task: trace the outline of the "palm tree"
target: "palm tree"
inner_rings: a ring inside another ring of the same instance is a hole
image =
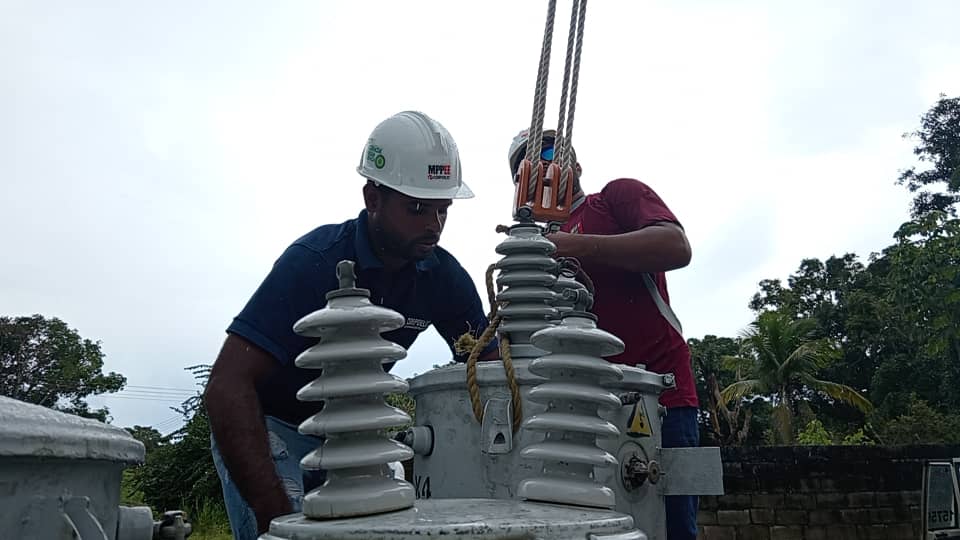
[[[872,410],[872,404],[853,388],[842,384],[818,379],[814,377],[820,370],[839,357],[839,351],[827,340],[813,338],[817,323],[812,319],[793,320],[790,316],[774,311],[762,313],[743,334],[741,355],[731,359],[746,377],[726,387],[721,393],[721,398],[727,403],[740,400],[746,396],[768,396],[773,404],[773,421],[776,434],[781,443],[788,444],[794,440],[793,419],[798,403],[794,402],[798,392],[806,389],[820,392],[837,401],[849,404],[866,413]]]

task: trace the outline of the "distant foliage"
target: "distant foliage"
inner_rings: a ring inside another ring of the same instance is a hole
[[[863,259],[852,253],[803,260],[787,279],[763,279],[749,304],[761,322],[766,313],[779,313],[784,324],[804,321],[805,352],[796,358],[812,360],[813,346],[834,352],[800,369],[793,361],[785,362],[790,351],[774,346],[774,340],[740,338],[751,364],[756,376],[734,373],[715,362],[717,344],[734,338],[708,336],[702,340],[690,340],[706,433],[718,432],[721,443],[739,444],[728,435],[746,429],[752,439],[762,433],[768,445],[815,435],[807,430],[816,418],[835,444],[912,444],[956,442],[960,433],[960,220],[956,216],[956,204],[960,195],[960,97],[941,97],[922,118],[920,128],[906,136],[918,141],[914,151],[920,165],[905,169],[896,180],[914,193],[911,219],[892,232],[892,244]],[[763,402],[773,404],[772,431],[760,423],[765,420],[755,412],[745,427],[744,413],[757,410],[756,398],[745,411],[742,407],[733,433],[723,409],[715,404],[712,378],[724,382],[727,396],[765,394]],[[799,372],[833,384],[831,393],[823,390]],[[784,382],[777,394],[758,392],[759,388],[770,388]],[[873,403],[873,412],[857,404]],[[798,419],[796,427],[784,423]]]
[[[948,98],[941,93],[940,99],[922,118],[920,127],[917,131],[904,135],[919,141],[913,152],[922,163],[929,164],[927,168],[918,171],[916,167],[910,167],[901,173],[897,183],[906,184],[911,192],[919,192],[914,200],[913,211],[914,218],[922,216],[931,211],[954,212],[954,206],[960,194],[960,97]]]
[[[27,317],[0,317],[0,395],[78,415],[105,421],[110,411],[105,407],[91,411],[85,400],[88,396],[119,391],[126,383],[125,377],[114,372],[102,373],[104,355],[99,343],[83,338],[59,318],[47,318],[38,314]]]
[[[829,445],[833,444],[833,439],[830,433],[824,427],[822,423],[818,420],[814,419],[809,422],[797,435],[797,443],[804,446],[815,445]]]
[[[183,415],[186,422],[184,427],[164,437],[151,428],[133,427],[128,430],[148,447],[145,463],[132,471],[130,485],[132,490],[143,494],[144,501],[159,512],[172,509],[183,509],[194,514],[212,502],[222,507],[222,495],[220,483],[214,467],[210,450],[210,429],[206,411],[202,404],[201,391],[198,387],[197,394],[184,402],[176,411]],[[185,368],[194,374],[201,389],[209,376],[210,366],[202,365]]]
[[[911,396],[900,414],[894,413],[890,419],[880,419],[878,430],[883,443],[894,445],[919,444],[960,444],[960,412],[955,411],[947,413],[939,411],[924,401]]]

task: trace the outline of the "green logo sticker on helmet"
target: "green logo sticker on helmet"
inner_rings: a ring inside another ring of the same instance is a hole
[[[368,143],[366,155],[366,160],[373,163],[377,169],[382,169],[385,165],[385,159],[382,153],[382,148],[372,143]]]

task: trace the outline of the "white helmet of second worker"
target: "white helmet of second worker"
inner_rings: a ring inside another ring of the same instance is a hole
[[[523,129],[512,140],[508,153],[508,160],[511,176],[515,173],[521,161],[525,156],[528,140],[529,142],[529,129]],[[541,152],[541,160],[552,161],[554,157],[554,146],[556,139],[556,131],[552,129],[543,130],[543,140]],[[571,151],[572,163],[577,164],[576,151],[571,147]]]
[[[421,112],[405,111],[390,117],[379,124],[370,135],[362,153],[357,171],[367,179],[411,197],[423,199],[455,199],[470,198],[475,195],[462,180],[458,148],[450,133],[438,122]]]

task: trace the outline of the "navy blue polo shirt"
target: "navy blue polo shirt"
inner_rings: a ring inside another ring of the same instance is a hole
[[[478,292],[468,274],[451,254],[437,246],[431,255],[396,272],[387,271],[372,250],[367,229],[367,214],[364,209],[357,218],[338,224],[320,226],[292,243],[282,254],[262,283],[227,330],[248,340],[272,355],[280,366],[272,376],[257,388],[263,413],[296,424],[319,411],[321,407],[317,402],[301,402],[296,399],[297,391],[319,375],[318,371],[299,368],[294,365],[296,357],[319,340],[296,335],[292,329],[295,322],[304,316],[326,306],[326,293],[337,288],[336,264],[344,259],[356,261],[357,286],[371,291],[370,302],[395,310],[407,318],[403,328],[383,333],[384,338],[408,348],[432,323],[448,344],[456,360],[465,361],[454,353],[453,342],[467,331],[478,337],[488,324]],[[493,350],[497,345],[495,339],[486,350]]]

